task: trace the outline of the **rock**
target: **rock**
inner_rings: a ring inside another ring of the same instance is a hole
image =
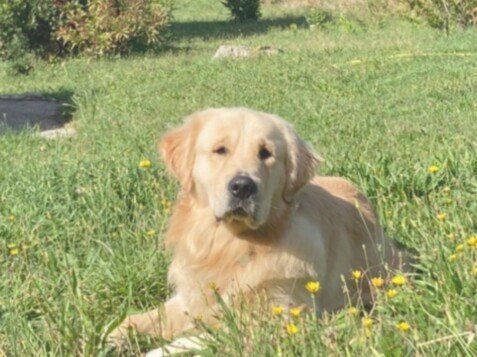
[[[284,52],[276,47],[270,46],[262,46],[255,48],[239,45],[221,45],[217,50],[213,57],[214,59],[227,58],[242,58],[255,56],[261,54],[275,55]]]
[[[246,46],[236,45],[221,45],[216,52],[213,58],[215,59],[222,58],[234,58],[249,57],[251,56],[253,52],[252,48]]]
[[[77,135],[77,131],[72,127],[64,127],[62,128],[55,129],[43,131],[42,130],[39,134],[40,137],[45,139],[49,139],[66,138],[74,137]]]

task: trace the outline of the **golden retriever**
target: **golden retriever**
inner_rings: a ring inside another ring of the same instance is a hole
[[[238,295],[251,297],[261,291],[270,303],[288,308],[298,306],[315,307],[317,313],[332,311],[345,305],[348,297],[359,296],[365,302],[370,299],[369,277],[384,277],[387,269],[401,268],[405,258],[384,234],[369,202],[351,183],[341,178],[315,176],[315,169],[321,160],[284,120],[274,115],[243,108],[222,108],[206,110],[192,114],[183,125],[165,134],[159,146],[168,169],[180,181],[181,190],[164,242],[173,251],[173,260],[169,269],[168,277],[175,290],[174,294],[161,308],[147,313],[130,316],[111,334],[112,339],[124,336],[129,328],[135,328],[137,332],[171,338],[194,327],[194,318],[199,317],[206,321],[213,321],[216,291],[228,302]],[[305,286],[307,281],[320,281],[321,289],[313,302]],[[348,284],[345,295],[343,285],[355,269],[361,271],[364,277],[359,284]]]

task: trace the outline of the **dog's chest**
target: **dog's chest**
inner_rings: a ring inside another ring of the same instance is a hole
[[[192,286],[204,292],[208,290],[211,286],[215,287],[222,292],[231,292],[234,290],[246,290],[250,288],[254,288],[259,283],[265,267],[268,264],[263,264],[266,258],[264,254],[260,254],[253,245],[232,243],[221,247],[216,247],[205,254],[198,256],[195,254],[188,254],[176,255],[170,267],[169,274],[170,281],[175,285],[178,290],[190,289]]]

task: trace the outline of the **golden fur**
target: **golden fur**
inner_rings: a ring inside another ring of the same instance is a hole
[[[239,293],[250,297],[259,292],[263,292],[271,303],[289,307],[302,305],[317,308],[317,313],[334,310],[344,305],[348,296],[370,299],[369,285],[364,278],[357,291],[354,282],[347,287],[347,295],[343,291],[343,282],[349,279],[351,270],[361,270],[366,277],[385,276],[385,268],[399,268],[402,263],[401,254],[384,235],[368,200],[349,182],[341,178],[313,176],[320,159],[286,122],[276,116],[243,108],[208,109],[194,114],[182,126],[164,135],[159,147],[168,168],[181,184],[181,190],[164,242],[174,255],[168,277],[175,290],[174,295],[158,310],[129,317],[110,335],[114,338],[124,335],[127,329],[133,327],[140,332],[170,338],[193,327],[193,318],[199,316],[211,322],[215,299],[209,285],[214,284],[217,292],[230,301]],[[227,188],[228,182],[239,173],[248,175],[257,183],[258,191],[246,217],[230,215],[231,202]],[[322,287],[313,304],[304,286],[308,280],[318,280]],[[261,158],[257,153],[265,148],[271,157]]]

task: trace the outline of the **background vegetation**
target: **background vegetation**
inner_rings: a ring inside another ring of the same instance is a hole
[[[19,73],[28,73],[32,66],[32,54],[45,58],[52,58],[68,54],[83,54],[97,56],[114,53],[126,53],[136,49],[142,49],[146,46],[157,45],[164,40],[172,6],[172,1],[168,0],[7,0],[0,5],[0,56],[13,61],[15,71]]]
[[[178,186],[166,173],[155,151],[155,142],[166,129],[178,124],[183,116],[208,106],[245,106],[279,114],[293,123],[299,133],[327,159],[321,173],[348,177],[374,201],[389,236],[419,251],[421,276],[408,278],[404,285],[396,286],[389,282],[377,290],[376,304],[370,312],[346,308],[318,321],[302,315],[292,320],[297,329],[286,329],[286,321],[267,309],[253,309],[224,319],[230,332],[211,329],[213,337],[205,354],[262,355],[382,354],[389,355],[475,355],[477,351],[476,332],[477,250],[471,236],[477,235],[477,118],[477,33],[472,29],[451,31],[448,36],[423,24],[387,17],[349,18],[331,9],[334,22],[325,28],[310,28],[306,21],[310,10],[297,5],[265,4],[262,8],[263,18],[255,23],[228,22],[229,12],[220,2],[181,0],[176,3],[175,20],[171,23],[172,43],[159,54],[149,53],[92,60],[84,57],[58,59],[50,63],[34,60],[35,68],[28,76],[13,76],[7,69],[11,62],[0,62],[0,93],[38,92],[68,100],[73,110],[73,124],[80,133],[74,140],[42,141],[32,132],[8,133],[0,137],[0,355],[106,355],[103,336],[128,313],[157,307],[169,292],[165,275],[170,258],[160,242]],[[273,45],[283,50],[283,54],[236,60],[212,60],[215,49],[225,43],[258,46]],[[131,353],[156,348],[162,341],[132,337]],[[144,158],[152,162],[151,167],[138,166]],[[409,323],[409,331],[402,327],[401,322]]]
[[[256,20],[261,16],[260,9],[260,0],[226,0],[222,2],[229,10],[233,18],[240,21],[251,20]]]

